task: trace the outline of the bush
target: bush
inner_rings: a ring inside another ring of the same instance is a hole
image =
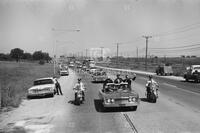
[[[40,65],[44,65],[45,63],[45,61],[44,60],[40,60],[39,63]]]

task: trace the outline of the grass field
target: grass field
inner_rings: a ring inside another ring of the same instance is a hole
[[[2,107],[12,106],[15,107],[19,106],[20,103],[23,98],[26,98],[27,90],[27,89],[33,85],[33,81],[37,78],[53,76],[53,65],[51,64],[39,65],[38,63],[34,63],[20,62],[19,63],[13,62],[0,62],[0,81],[1,97],[1,101]]]

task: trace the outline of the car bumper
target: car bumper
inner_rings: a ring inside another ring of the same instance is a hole
[[[61,73],[60,75],[62,76],[69,75],[69,73]]]
[[[103,102],[103,106],[106,107],[131,107],[136,106],[140,103],[135,102],[125,103],[108,103],[110,104]]]

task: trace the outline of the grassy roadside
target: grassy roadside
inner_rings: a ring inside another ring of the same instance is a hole
[[[1,106],[4,107],[10,106],[17,107],[18,107],[22,99],[26,97],[27,89],[33,85],[33,80],[35,80],[37,78],[53,76],[53,65],[51,64],[40,65],[37,63],[19,62],[21,63],[11,62],[0,62],[0,79],[1,99]]]

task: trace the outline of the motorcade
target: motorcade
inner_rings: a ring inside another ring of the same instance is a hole
[[[98,71],[94,72],[92,76],[93,82],[101,82],[105,81],[108,77],[106,73],[107,72],[101,71]]]
[[[192,65],[188,67],[187,66],[186,71],[184,75],[184,79],[187,81],[188,81],[192,80],[196,82],[200,82],[200,65]]]
[[[44,96],[54,97],[54,95],[56,92],[56,83],[55,78],[51,77],[45,77],[47,78],[43,78],[37,79],[35,80],[32,87],[28,89],[27,99],[28,98],[30,98],[39,96],[46,97]]]
[[[60,75],[63,76],[68,76],[69,74],[69,73],[68,69],[61,69],[60,71]]]
[[[103,109],[111,107],[129,107],[134,110],[136,110],[140,100],[139,99],[139,94],[135,91],[128,87],[128,83],[125,83],[123,82],[119,84],[111,83],[107,83],[104,88],[99,90],[99,98],[101,99],[103,107]]]

